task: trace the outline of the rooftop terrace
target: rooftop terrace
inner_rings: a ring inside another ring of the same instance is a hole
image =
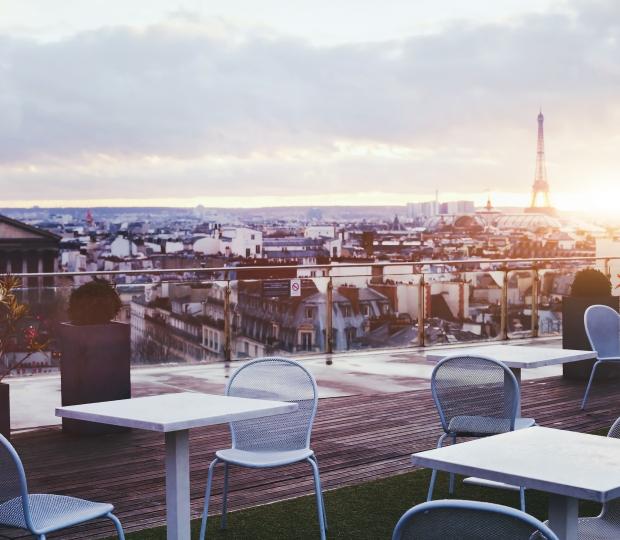
[[[316,375],[322,391],[312,444],[321,462],[323,486],[327,490],[409,472],[411,453],[434,447],[440,427],[428,386],[428,377],[432,368],[421,353],[409,350],[358,354],[334,355],[332,366],[326,366],[324,357],[302,360]],[[164,443],[161,434],[140,431],[102,436],[80,437],[64,435],[58,426],[16,432],[13,441],[24,462],[32,491],[54,492],[113,503],[128,532],[163,525],[165,521]],[[558,378],[558,368],[543,368],[523,373],[537,377],[523,383],[523,415],[536,418],[540,425],[578,431],[591,431],[608,427],[619,414],[614,384],[604,383],[596,385],[587,414],[578,409],[585,385]],[[235,468],[232,473],[229,508],[233,510],[306,495],[312,492],[311,478],[303,464],[287,468],[286,474]],[[222,392],[227,374],[237,366],[231,364],[134,369],[134,395],[145,395],[189,389],[214,393]],[[215,450],[230,444],[227,426],[214,426],[190,431],[192,517],[199,517],[202,507],[207,468]],[[23,388],[30,386],[28,394],[46,388],[44,400],[57,400],[57,377],[47,376],[41,378],[15,379],[10,382],[16,386],[13,396],[20,400]],[[92,522],[88,526],[67,530],[61,538],[104,538],[114,533],[107,522]],[[222,477],[216,474],[212,509],[219,512]],[[10,538],[26,538],[25,533],[13,530],[0,532]],[[36,408],[49,415],[50,403]],[[547,346],[558,346],[558,340],[549,340]],[[31,416],[27,408],[22,414]]]

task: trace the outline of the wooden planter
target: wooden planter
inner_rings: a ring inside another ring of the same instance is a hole
[[[129,399],[131,395],[130,370],[130,325],[122,323],[112,322],[107,324],[78,326],[68,323],[61,323],[59,332],[62,355],[61,360],[61,399],[64,406],[124,399]],[[63,418],[63,431],[80,434],[98,434],[122,431],[126,429],[108,425]]]
[[[564,297],[562,305],[562,346],[567,349],[592,350],[584,327],[584,313],[589,306],[599,304],[609,306],[618,312],[619,308],[620,297],[608,296],[604,297]],[[563,376],[570,379],[588,381],[595,360],[585,360],[563,364]],[[620,377],[620,366],[604,364],[598,367],[596,378],[613,378]]]
[[[5,383],[0,383],[0,433],[10,440],[10,386]]]

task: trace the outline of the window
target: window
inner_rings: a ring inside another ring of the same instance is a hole
[[[351,348],[354,338],[355,340],[356,334],[356,329],[352,327],[345,329],[345,333],[346,339],[347,349]]]
[[[259,254],[261,253],[261,247],[260,245],[256,245],[255,248],[256,253]]]
[[[301,350],[307,351],[311,351],[312,349],[312,332],[301,332],[300,335],[300,346]]]
[[[370,311],[369,308],[368,304],[361,304],[361,311],[364,316],[368,316]]]
[[[352,313],[351,307],[352,306],[346,305],[342,307],[343,316],[346,317],[350,317]]]
[[[246,248],[245,253],[246,258],[250,257],[251,252],[250,248]]]
[[[314,307],[306,307],[304,312],[305,314],[305,318],[310,319],[312,319],[314,316]]]

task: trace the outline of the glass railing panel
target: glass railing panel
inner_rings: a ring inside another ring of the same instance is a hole
[[[533,336],[532,327],[532,296],[534,288],[535,273],[531,268],[531,264],[526,264],[520,269],[513,269],[508,272],[507,291],[507,331],[509,339],[529,338]]]
[[[419,324],[422,307],[425,346],[459,343],[472,343],[502,338],[502,306],[505,263],[487,261],[483,263],[416,262],[393,265],[361,265],[357,267],[303,267],[262,270],[253,268],[201,269],[159,272],[99,274],[112,282],[121,298],[122,306],[116,320],[130,325],[131,359],[132,364],[192,363],[244,359],[267,355],[293,355],[336,353],[357,350],[416,347],[420,343]],[[561,300],[568,293],[576,270],[597,264],[592,261],[559,261],[533,263],[511,262],[508,266],[506,324],[509,339],[532,337],[532,306],[534,290],[538,317],[538,333],[540,337],[560,336],[562,331]],[[91,275],[60,275],[25,278],[17,293],[19,299],[29,305],[30,313],[22,331],[34,332],[48,348],[22,367],[25,373],[58,369],[62,352],[58,338],[58,324],[68,321],[67,306],[72,290],[93,279]],[[4,362],[14,362],[21,352],[17,343]],[[534,289],[536,272],[539,279]]]
[[[538,320],[538,333],[539,337],[560,336],[562,333],[562,297],[569,293],[575,270],[571,268],[562,269],[560,268],[544,268],[539,270]]]

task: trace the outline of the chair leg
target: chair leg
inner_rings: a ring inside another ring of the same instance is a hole
[[[522,512],[526,512],[525,497],[525,489],[524,487],[520,487],[520,508]]]
[[[326,509],[324,499],[323,491],[321,489],[321,500],[323,509],[323,513],[324,525],[326,532],[328,529],[328,525],[327,520]],[[320,472],[320,470],[318,462],[318,458],[314,455],[309,458],[314,460],[316,464]]]
[[[437,474],[437,470],[433,468],[427,496],[427,500],[429,503],[432,499]],[[440,448],[442,445],[445,437],[449,434],[445,433],[439,437],[436,448]]]
[[[224,483],[222,499],[222,508],[221,525],[221,529],[226,529],[227,525],[227,503],[228,491],[229,469],[229,464],[225,462],[224,465]]]
[[[316,496],[317,511],[320,528],[320,536],[321,540],[326,540],[325,527],[325,522],[323,512],[322,494],[319,473],[318,467],[315,461],[311,459],[307,458],[307,460],[310,464],[312,468],[314,480]]]
[[[454,473],[450,473],[449,480],[449,494],[452,495],[454,494],[455,475]],[[456,444],[457,436],[453,434],[452,439],[452,444]]]
[[[216,457],[211,463],[209,467],[208,473],[207,484],[205,492],[205,497],[203,513],[200,532],[199,540],[204,540],[206,532],[208,513],[209,505],[209,501],[211,493],[213,474],[215,466],[220,460]]]
[[[113,514],[109,513],[105,516],[108,518],[113,522],[117,532],[118,539],[121,540],[125,540],[125,538],[123,528],[121,523],[119,519]]]
[[[585,410],[588,397],[591,386],[594,378],[595,372],[600,362],[601,361],[597,361],[593,366],[591,374],[589,380],[581,406],[581,410]]]

